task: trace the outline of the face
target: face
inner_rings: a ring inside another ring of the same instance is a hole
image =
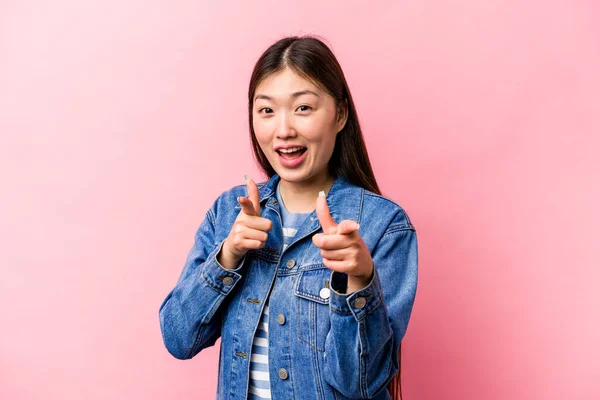
[[[286,69],[263,80],[256,89],[253,107],[253,127],[259,145],[273,168],[282,179],[291,182],[306,182],[326,178],[328,174],[327,166],[333,152],[337,134],[344,127],[347,117],[345,108],[336,113],[336,106],[334,98],[309,81],[301,77],[287,67]]]

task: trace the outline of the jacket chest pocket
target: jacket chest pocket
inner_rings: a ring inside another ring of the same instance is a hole
[[[325,340],[330,328],[330,316],[329,301],[330,293],[329,282],[331,271],[324,266],[313,269],[300,271],[295,289],[297,312],[297,325],[298,339],[319,351],[324,352]]]

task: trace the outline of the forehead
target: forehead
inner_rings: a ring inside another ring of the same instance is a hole
[[[284,69],[267,77],[256,87],[255,95],[266,95],[270,97],[279,97],[284,98],[289,97],[292,93],[307,89],[315,92],[321,96],[325,93],[320,88],[310,81],[304,78],[289,68]]]

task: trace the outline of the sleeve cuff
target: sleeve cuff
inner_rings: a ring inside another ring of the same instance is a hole
[[[332,311],[340,314],[347,315],[352,314],[357,321],[364,319],[369,313],[380,305],[383,295],[381,284],[376,267],[374,269],[372,278],[367,286],[350,294],[346,294],[345,290],[347,283],[347,275],[343,273],[332,271],[330,279],[331,285],[330,307]]]
[[[217,260],[217,256],[221,250],[225,240],[223,240],[209,256],[202,271],[202,277],[210,286],[223,295],[227,295],[235,286],[242,276],[239,272],[245,263],[246,255],[242,258],[235,269],[228,269],[222,266]]]

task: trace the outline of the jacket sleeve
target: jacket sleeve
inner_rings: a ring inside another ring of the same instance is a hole
[[[375,269],[370,283],[362,289],[346,295],[347,274],[332,271],[331,278],[330,316],[331,326],[325,342],[325,380],[345,396],[352,398],[373,398],[388,384],[399,369],[398,353],[400,344],[406,332],[416,293],[417,279],[418,250],[416,232],[410,223],[392,223],[385,231],[372,253]]]
[[[237,283],[242,277],[239,272],[246,259],[245,255],[236,268],[231,270],[224,267],[216,260],[225,240],[215,243],[215,217],[214,206],[207,211],[204,219],[196,232],[194,244],[189,252],[182,272],[175,286],[166,297],[160,306],[159,311],[160,327],[164,343],[170,354],[179,359],[191,359],[203,349],[213,345],[221,334],[221,319],[220,306],[226,298],[235,288]]]

